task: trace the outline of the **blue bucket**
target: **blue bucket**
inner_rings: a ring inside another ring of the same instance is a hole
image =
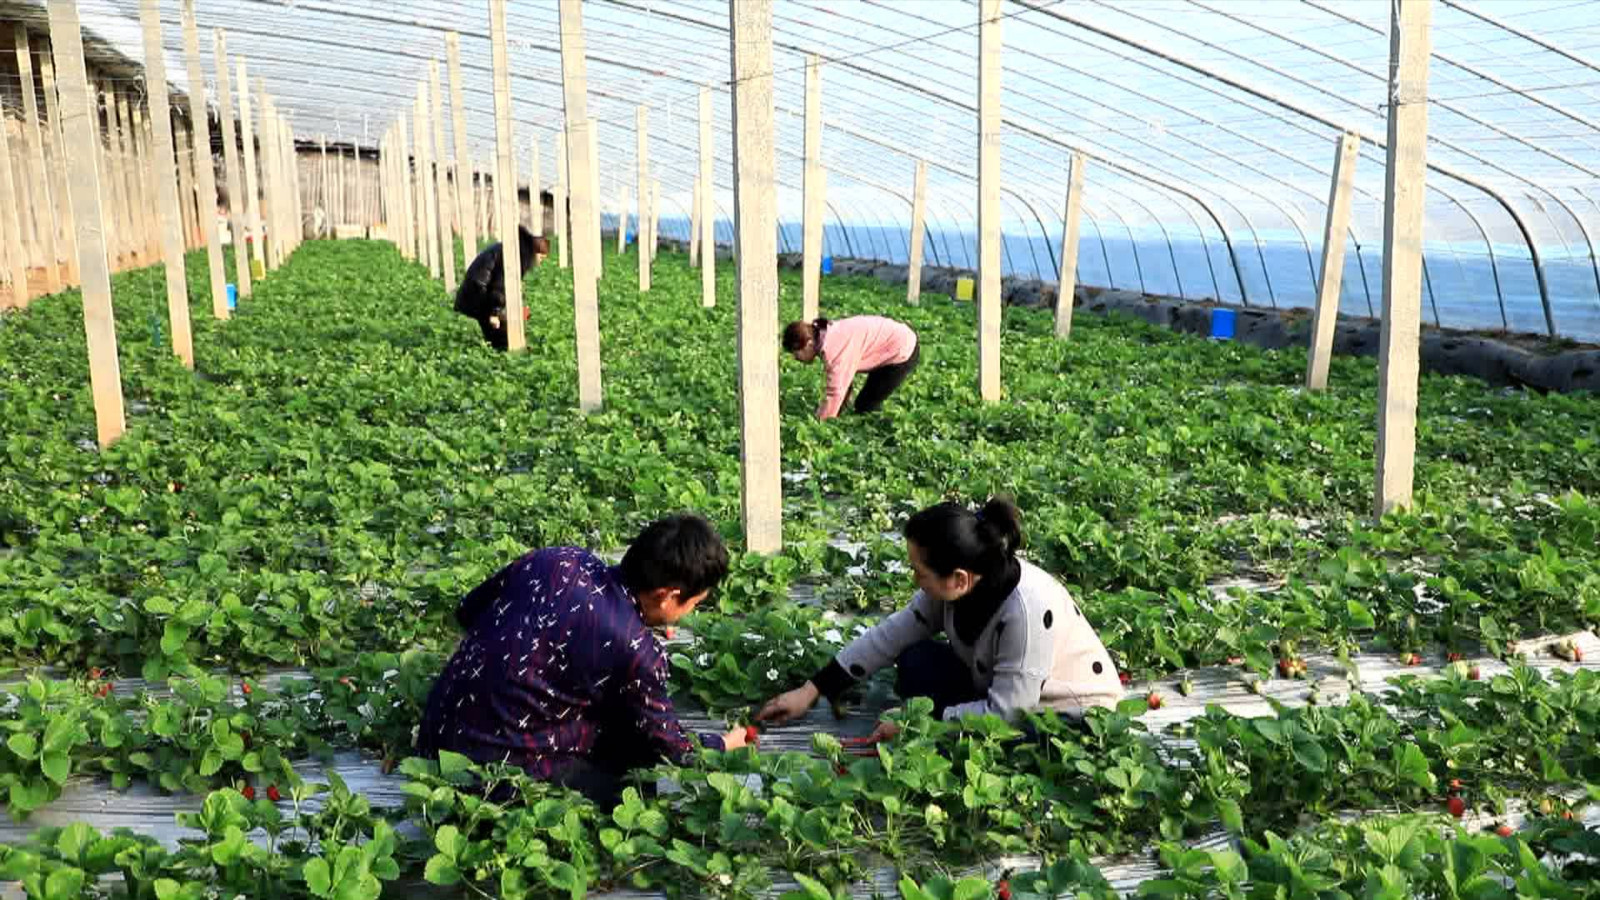
[[[825,275],[832,274],[833,268],[833,258],[830,256],[824,256],[821,261],[820,268],[820,272]]]
[[[1213,308],[1211,315],[1211,326],[1210,337],[1214,340],[1230,340],[1235,336],[1236,316],[1236,311],[1231,309]]]
[[[235,284],[229,283],[226,287],[228,309],[232,310],[237,308],[237,289]]]

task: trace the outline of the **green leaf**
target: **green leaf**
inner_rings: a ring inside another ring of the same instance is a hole
[[[832,894],[825,885],[813,878],[803,873],[797,872],[791,872],[790,874],[802,888],[804,896],[814,900],[833,900]]]
[[[314,896],[325,897],[329,896],[332,883],[329,865],[325,859],[319,856],[307,861],[302,872],[309,890]],[[430,862],[428,869],[431,874],[432,867]],[[455,883],[453,882],[433,882],[437,883]],[[430,875],[429,880],[434,881]]]
[[[176,608],[174,604],[170,599],[159,596],[151,596],[144,601],[143,607],[146,612],[155,615],[170,615],[174,613]]]
[[[474,764],[470,758],[458,753],[450,751],[441,751],[439,757],[439,766],[440,774],[446,777],[469,771],[473,768]]]
[[[424,876],[426,881],[430,883],[443,886],[453,885],[461,881],[461,876],[454,862],[446,856],[439,854],[431,857],[426,864]]]
[[[48,751],[41,757],[41,768],[45,776],[58,785],[64,784],[70,773],[70,759],[67,753],[59,751]]]
[[[45,885],[45,900],[78,900],[85,884],[86,872],[74,867],[62,867],[54,871],[47,877]]]
[[[952,900],[976,900],[989,897],[993,888],[988,880],[976,877],[969,877],[962,879],[955,884],[951,896]]]
[[[8,748],[19,757],[26,760],[34,759],[38,751],[38,740],[33,734],[19,732],[11,736],[7,741]]]
[[[434,843],[439,852],[452,862],[458,861],[462,852],[466,846],[467,842],[455,825],[445,825],[436,832]]]
[[[160,644],[161,652],[167,656],[173,656],[179,654],[183,649],[190,635],[190,626],[174,619],[168,619],[165,624]]]

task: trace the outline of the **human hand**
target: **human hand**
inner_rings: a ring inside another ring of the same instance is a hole
[[[748,746],[758,746],[760,737],[758,729],[754,726],[741,726],[734,729],[723,736],[724,749],[728,751],[736,750]]]
[[[491,327],[494,328],[498,328],[502,325],[499,317],[495,315],[491,315],[488,320]]]
[[[757,721],[781,725],[805,715],[817,701],[821,693],[812,682],[807,681],[803,686],[779,695],[768,701],[756,715]]]

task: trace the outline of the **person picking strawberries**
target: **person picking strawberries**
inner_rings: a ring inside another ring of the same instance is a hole
[[[996,498],[974,512],[957,503],[941,503],[912,515],[904,530],[916,591],[908,607],[892,614],[853,641],[806,683],[766,702],[756,720],[781,724],[803,716],[821,695],[834,699],[854,684],[891,663],[896,666],[896,693],[903,699],[924,696],[933,700],[935,716],[948,720],[987,713],[1014,720],[1024,710],[1047,709],[1078,719],[1091,707],[1113,708],[1124,694],[1115,665],[1081,608],[1054,577],[1015,555],[1023,540],[1019,511],[1010,501]],[[869,741],[892,738],[897,726],[882,721]]]
[[[467,269],[455,296],[454,310],[477,321],[485,341],[496,349],[504,351],[508,346],[506,314],[504,257],[502,244],[497,242],[480,252]],[[545,259],[550,251],[547,238],[534,236],[527,228],[519,225],[519,259],[522,276]],[[529,308],[524,306],[524,321],[529,318]]]
[[[677,718],[667,692],[669,661],[651,628],[672,624],[692,612],[727,574],[729,556],[720,537],[707,521],[695,515],[674,515],[652,523],[632,542],[619,565],[610,567],[589,551],[569,546],[532,551],[497,572],[460,601],[456,618],[467,633],[430,692],[418,736],[418,755],[433,757],[448,749],[479,762],[519,765],[531,776],[575,789],[603,805],[617,802],[629,771],[669,760],[681,763],[694,752],[694,744]],[[708,749],[733,750],[750,744],[746,727],[720,735],[699,735],[699,742]]]
[[[917,334],[906,324],[880,316],[857,316],[834,321],[823,318],[808,322],[795,321],[787,326],[782,337],[783,349],[799,362],[808,364],[821,356],[825,371],[825,393],[816,413],[818,420],[833,418],[849,403],[853,380],[858,373],[867,372],[867,378],[853,407],[856,413],[876,412],[918,365],[921,356]]]

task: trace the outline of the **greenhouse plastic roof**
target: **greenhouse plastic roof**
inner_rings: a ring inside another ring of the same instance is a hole
[[[1004,266],[1010,274],[1055,280],[1070,152],[1087,155],[1080,279],[1088,283],[1260,306],[1311,306],[1334,151],[1343,129],[1361,133],[1341,311],[1359,316],[1379,312],[1390,2],[1373,0],[1010,0],[1002,5]],[[1600,270],[1593,247],[1600,216],[1600,2],[1564,0],[1435,0],[1432,19],[1427,162],[1424,320],[1451,327],[1543,332],[1600,342]],[[810,54],[820,57],[831,254],[905,260],[914,161],[927,160],[930,264],[974,266],[978,5],[970,0],[776,0],[774,32],[781,248],[799,248],[805,65]],[[204,72],[215,102],[209,32],[221,27],[303,138],[355,141],[369,147],[411,103],[431,60],[445,61],[445,31],[460,33],[467,136],[474,160],[487,168],[494,141],[487,0],[198,0]],[[613,214],[635,179],[635,110],[650,107],[650,162],[662,185],[665,236],[685,235],[697,154],[697,96],[701,85],[713,90],[719,234],[732,232],[727,0],[589,0],[583,5],[590,112],[599,122],[603,204]],[[563,119],[555,0],[512,0],[508,16],[520,171],[527,172],[532,141],[539,141],[542,186],[555,182],[554,140]],[[169,73],[182,73],[178,4],[162,0]],[[137,19],[137,0],[79,0],[86,17]]]

